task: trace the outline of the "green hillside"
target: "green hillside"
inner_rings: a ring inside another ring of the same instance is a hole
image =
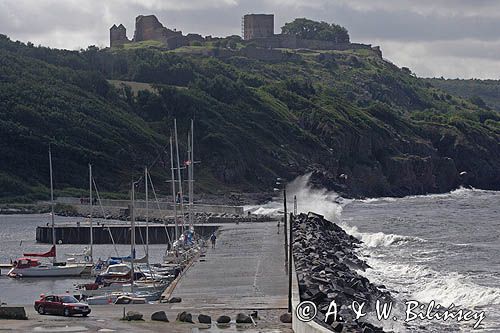
[[[497,111],[500,111],[500,81],[496,80],[487,80],[471,79],[467,80],[461,79],[442,79],[434,78],[425,80],[429,82],[434,86],[456,96],[460,96],[469,100],[476,104],[486,108],[491,108]]]
[[[447,191],[461,184],[484,188],[500,189],[500,115],[461,98],[451,96],[384,60],[369,50],[303,53],[293,61],[265,62],[239,56],[216,58],[149,48],[99,50],[93,47],[78,52],[35,47],[11,41],[3,35],[0,39],[0,186],[3,200],[46,197],[48,173],[47,150],[50,142],[54,157],[56,188],[74,193],[87,187],[87,163],[93,163],[97,180],[103,191],[125,192],[131,179],[139,177],[144,165],[153,165],[153,177],[163,192],[169,191],[163,180],[169,176],[169,157],[165,152],[174,117],[178,120],[181,139],[184,144],[190,118],[195,118],[196,157],[202,161],[196,172],[198,192],[270,190],[276,177],[292,178],[314,170],[314,180],[324,186],[354,196],[402,195]],[[136,91],[110,80],[148,83],[156,88]],[[467,176],[458,176],[461,171],[467,171]]]

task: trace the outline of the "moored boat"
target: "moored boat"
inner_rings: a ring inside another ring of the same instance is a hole
[[[59,265],[55,264],[46,264],[40,263],[38,259],[24,258],[20,258],[16,260],[14,265],[7,275],[10,277],[65,277],[78,276],[82,274],[85,269],[85,265],[79,264],[65,264]]]

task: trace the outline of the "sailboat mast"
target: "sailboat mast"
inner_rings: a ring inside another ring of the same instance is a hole
[[[92,177],[92,166],[89,162],[89,208],[90,214],[89,212],[90,228],[90,258],[92,264],[93,262],[93,222],[92,218],[93,210],[92,182],[93,178]]]
[[[192,119],[191,121],[191,129],[190,133],[191,137],[190,144],[190,158],[189,156],[190,164],[190,168],[189,195],[189,200],[190,216],[189,214],[190,222],[190,227],[194,226],[193,225],[193,216],[194,186],[194,134],[194,123]]]
[[[177,169],[179,186],[180,202],[181,213],[182,225],[182,229],[184,232],[184,211],[182,183],[182,179],[180,167],[179,149],[178,144],[177,126],[176,119],[174,119],[174,129],[175,141],[176,149]]]
[[[146,255],[148,263],[149,263],[149,211],[148,190],[148,181],[149,177],[148,173],[148,169],[149,168],[145,167],[145,199],[146,211],[145,215],[146,223]]]
[[[177,210],[176,199],[175,178],[174,168],[173,155],[173,149],[172,136],[170,136],[170,150],[171,170],[171,175],[172,189],[173,205],[174,213],[175,233],[175,240],[177,240],[179,236],[178,231]]]
[[[191,195],[191,188],[192,184],[191,173],[192,166],[191,153],[191,136],[189,132],[188,131],[187,141],[188,145],[187,154],[187,161],[188,181],[188,217],[189,225],[191,228],[192,222],[192,216]]]
[[[56,245],[55,225],[54,208],[53,177],[52,161],[50,144],[49,146],[49,159],[50,179],[50,185],[51,205],[51,216],[52,236],[52,242],[54,248]],[[52,262],[56,262],[56,256],[55,255]]]
[[[133,181],[132,180],[131,199],[130,211],[131,229],[131,291],[133,294],[134,284],[134,270],[135,248],[135,182]]]

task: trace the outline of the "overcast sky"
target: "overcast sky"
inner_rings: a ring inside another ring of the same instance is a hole
[[[352,42],[362,42],[381,46],[385,58],[400,66],[410,67],[417,75],[426,77],[469,78],[500,78],[500,0],[244,0],[0,0],[0,33],[8,35],[13,39],[52,47],[74,49],[85,48],[89,45],[107,46],[109,42],[109,28],[114,24],[124,23],[130,39],[133,35],[135,17],[140,14],[155,14],[165,26],[188,32],[200,33],[204,35],[223,36],[241,33],[241,16],[247,13],[275,13],[275,29],[278,34],[283,24],[297,17],[303,17],[341,24],[349,30]]]

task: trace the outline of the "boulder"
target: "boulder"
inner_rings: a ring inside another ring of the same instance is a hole
[[[138,321],[143,320],[143,314],[139,313],[141,312],[132,311],[128,311],[126,314],[125,319],[129,321]]]
[[[191,314],[185,311],[182,312],[177,315],[177,320],[181,322],[193,323],[192,316]]]
[[[202,314],[201,313],[198,317],[198,322],[204,324],[211,324],[212,322],[212,320],[210,316]]]
[[[14,307],[10,306],[6,307],[4,306],[0,306],[0,319],[6,319],[23,320],[28,320],[24,307]]]
[[[292,315],[289,313],[285,313],[280,316],[280,321],[283,323],[292,323]]]
[[[226,324],[230,323],[231,320],[232,319],[228,316],[223,315],[219,317],[218,316],[217,323],[222,324]]]
[[[169,322],[168,318],[165,312],[166,311],[156,311],[158,312],[154,312],[151,316],[151,320],[153,321],[156,321]]]
[[[242,313],[238,313],[236,317],[236,323],[243,324],[252,324],[253,322],[250,316],[247,315]]]

